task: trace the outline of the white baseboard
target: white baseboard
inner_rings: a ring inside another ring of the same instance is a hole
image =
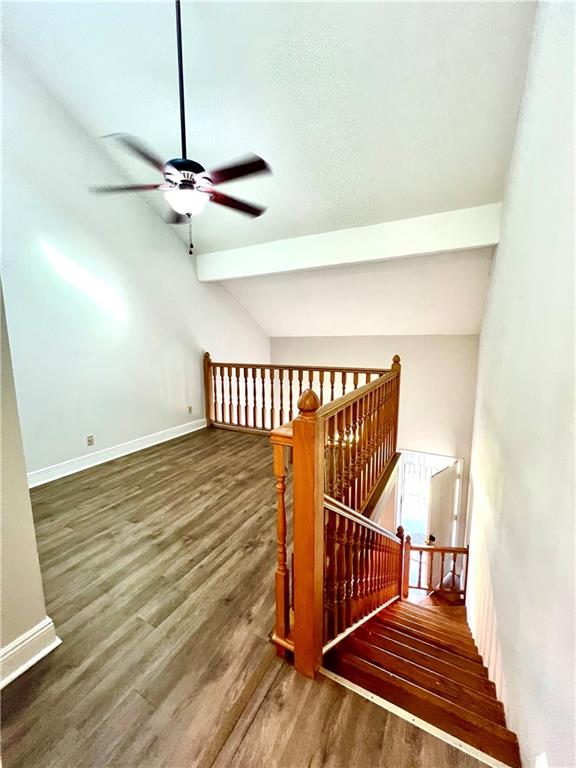
[[[101,450],[42,469],[28,472],[28,484],[30,488],[35,487],[59,478],[64,477],[120,457],[201,429],[206,428],[206,419],[202,418],[133,440]]]
[[[0,690],[58,646],[62,641],[57,637],[52,619],[46,616],[43,620],[26,632],[18,637],[5,647],[0,649]]]

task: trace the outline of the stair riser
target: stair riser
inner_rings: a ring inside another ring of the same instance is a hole
[[[481,676],[488,680],[488,673],[486,668],[480,663],[471,661],[461,656],[452,653],[429,642],[422,641],[411,635],[406,634],[397,629],[381,624],[377,624],[371,620],[362,627],[362,631],[369,631],[377,637],[382,636],[391,639],[409,646],[427,654],[446,661],[467,671]]]
[[[414,663],[443,675],[485,695],[494,698],[496,694],[494,684],[482,675],[472,673],[448,662],[417,650],[412,647],[366,630],[361,627],[354,635],[382,649],[393,653]]]
[[[413,636],[417,639],[430,643],[449,651],[454,654],[458,655],[480,664],[482,663],[481,657],[474,651],[458,643],[445,640],[439,638],[422,631],[418,630],[392,618],[384,617],[379,615],[372,620],[377,624],[382,624],[402,632]]]

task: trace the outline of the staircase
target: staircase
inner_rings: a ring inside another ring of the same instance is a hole
[[[351,682],[396,705],[507,765],[521,768],[517,736],[506,728],[503,706],[497,699],[494,685],[490,680],[466,622],[463,608],[430,604],[425,605],[396,601],[362,625],[330,651],[324,659],[324,666]]]

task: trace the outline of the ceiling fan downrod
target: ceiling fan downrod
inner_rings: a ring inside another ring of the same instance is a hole
[[[182,33],[181,16],[181,4],[180,0],[175,0],[176,20],[177,44],[178,74],[179,90],[180,122],[182,159],[186,159],[187,155],[186,138],[186,122],[185,109],[184,86],[183,61]]]

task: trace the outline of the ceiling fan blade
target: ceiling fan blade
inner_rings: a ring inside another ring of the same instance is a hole
[[[158,189],[160,185],[156,184],[143,184],[139,185],[123,185],[117,186],[113,185],[105,186],[91,186],[89,191],[96,193],[108,193],[129,192],[146,191]]]
[[[176,211],[171,210],[165,218],[166,222],[173,225],[186,223],[188,221],[188,217],[186,215],[177,213]]]
[[[112,138],[119,142],[123,147],[154,167],[162,173],[165,163],[150,150],[137,138],[127,134],[119,133],[113,133],[103,138]]]
[[[213,184],[220,184],[238,178],[264,172],[271,172],[270,168],[264,160],[256,155],[249,155],[248,157],[232,165],[213,170],[207,174],[211,180]]]
[[[211,195],[211,202],[227,207],[228,207],[253,217],[257,217],[264,213],[266,209],[230,196],[214,191]]]

